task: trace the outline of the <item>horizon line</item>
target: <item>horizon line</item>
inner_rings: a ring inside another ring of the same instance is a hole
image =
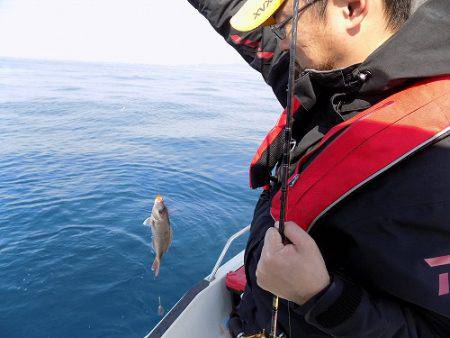
[[[240,62],[228,63],[212,63],[207,62],[197,63],[165,63],[150,63],[134,61],[105,60],[87,60],[55,58],[37,57],[33,57],[11,56],[0,55],[0,59],[6,59],[26,61],[45,61],[65,63],[78,63],[101,64],[108,64],[146,66],[166,66],[170,67],[183,66],[240,66],[246,66],[244,61]]]

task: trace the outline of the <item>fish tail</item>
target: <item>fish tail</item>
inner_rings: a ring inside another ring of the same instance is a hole
[[[156,256],[152,265],[152,271],[154,271],[155,279],[159,274],[160,262],[160,258],[157,256]]]

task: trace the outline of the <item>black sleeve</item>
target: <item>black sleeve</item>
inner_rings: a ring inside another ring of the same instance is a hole
[[[402,302],[385,295],[370,293],[358,286],[342,278],[335,276],[331,285],[320,294],[301,307],[297,307],[294,311],[305,318],[306,322],[328,335],[336,337],[368,337],[372,338],[399,337],[448,337],[450,333],[449,321],[435,316],[431,316],[425,311]]]
[[[292,303],[282,302],[280,307],[279,320],[280,326],[284,332],[289,333],[291,337],[366,337],[370,338],[415,337],[450,337],[450,318],[442,311],[438,313],[434,311],[427,310],[426,306],[418,306],[397,297],[391,296],[386,292],[356,283],[341,274],[332,274],[332,284],[302,306],[296,305]],[[247,281],[247,287],[238,310],[242,325],[246,334],[256,333],[265,328],[269,330],[270,325],[272,302],[272,295],[258,286],[256,279],[256,270],[264,243],[264,236],[268,228],[273,226],[273,219],[270,214],[270,193],[264,190],[256,206],[250,234],[245,253],[245,266]],[[433,293],[436,285],[431,284]],[[417,293],[419,288],[412,287]],[[411,279],[411,284],[416,283]]]
[[[248,64],[256,70],[261,73],[266,83],[271,86],[276,96],[284,108],[286,105],[286,91],[288,79],[288,67],[289,61],[288,53],[280,50],[275,37],[268,27],[258,29],[254,31],[246,33],[238,32],[231,27],[229,22],[232,16],[237,12],[244,2],[243,0],[188,0],[191,5],[195,8],[208,20],[211,25],[242,57]]]

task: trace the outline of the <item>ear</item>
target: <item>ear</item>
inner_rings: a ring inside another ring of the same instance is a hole
[[[347,0],[346,3],[347,6],[344,9],[344,14],[347,20],[347,26],[346,24],[348,30],[353,30],[358,29],[368,12],[369,8],[369,0]]]

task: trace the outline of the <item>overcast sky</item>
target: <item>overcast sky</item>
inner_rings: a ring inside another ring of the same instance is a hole
[[[0,56],[28,58],[71,60],[123,62],[154,64],[192,64],[205,63],[222,64],[242,62],[239,57],[209,25],[205,19],[184,0],[4,0],[0,0]]]

